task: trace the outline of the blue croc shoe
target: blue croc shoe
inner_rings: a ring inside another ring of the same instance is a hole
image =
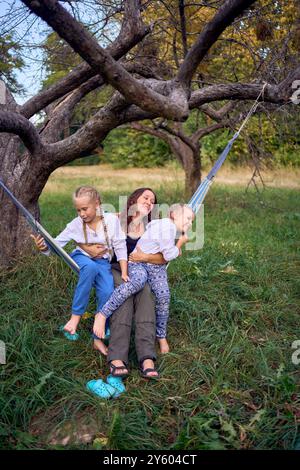
[[[87,390],[100,397],[100,398],[109,399],[114,397],[116,392],[116,389],[110,385],[106,383],[101,379],[97,379],[99,380],[90,380],[86,385]]]
[[[114,399],[115,398],[116,398],[126,391],[126,389],[122,381],[122,378],[120,377],[115,377],[111,375],[109,375],[106,380],[107,383],[115,389]]]
[[[63,325],[59,327],[59,331],[63,333],[66,338],[71,341],[75,341],[78,340],[79,336],[79,334],[78,333],[72,334],[64,330],[64,326]]]
[[[111,335],[110,329],[111,328],[107,327],[106,326],[105,335],[104,339],[107,340],[109,339]]]

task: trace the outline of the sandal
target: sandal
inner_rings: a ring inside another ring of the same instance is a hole
[[[101,398],[107,399],[114,398],[116,395],[116,388],[112,387],[112,386],[106,383],[101,379],[97,379],[99,380],[90,380],[86,385],[87,390],[100,397]]]
[[[72,334],[64,330],[64,326],[63,325],[59,327],[59,331],[63,333],[66,338],[71,341],[75,341],[79,339],[79,335],[78,333]]]
[[[110,373],[112,377],[122,378],[126,378],[129,375],[127,365],[126,367],[125,362],[123,366],[116,366],[110,362],[109,366],[110,368]],[[124,369],[128,371],[124,373],[116,373],[116,371],[120,370],[124,370]]]
[[[126,389],[122,381],[122,378],[120,377],[115,377],[111,375],[109,375],[106,380],[106,382],[116,390],[115,395],[114,393],[114,398],[116,398],[126,391]]]
[[[146,378],[144,379],[154,380],[158,380],[160,378],[160,374],[158,372],[155,368],[148,368],[144,370],[143,368],[140,368],[140,373],[141,377]],[[150,372],[155,372],[158,374],[156,375],[149,375]]]
[[[160,378],[160,374],[158,372],[155,368],[150,368],[144,369],[143,366],[144,361],[148,358],[144,358],[140,363],[139,369],[141,377],[151,380],[157,380]],[[155,372],[158,374],[156,375],[149,375],[150,372]]]

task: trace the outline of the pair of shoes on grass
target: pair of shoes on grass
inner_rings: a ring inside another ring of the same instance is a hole
[[[113,377],[112,375],[108,375],[105,383],[102,379],[88,381],[86,385],[87,390],[100,397],[104,399],[116,398],[126,391],[126,389],[122,381],[122,377]]]

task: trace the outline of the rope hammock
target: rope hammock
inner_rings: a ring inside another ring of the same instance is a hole
[[[255,111],[259,103],[259,100],[262,95],[267,84],[265,83],[261,91],[250,109],[241,126],[228,143],[208,174],[199,186],[192,197],[188,204],[195,214],[199,211],[200,207],[203,202],[216,174],[224,162],[233,144],[252,115]],[[70,257],[66,251],[59,246],[51,236],[31,214],[18,200],[6,186],[0,178],[0,186],[11,199],[16,206],[21,212],[29,224],[37,234],[40,234],[45,240],[47,245],[52,252],[61,257],[70,268],[78,274],[80,269],[76,262]]]

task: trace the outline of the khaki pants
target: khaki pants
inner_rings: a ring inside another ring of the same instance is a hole
[[[128,365],[128,358],[132,326],[134,318],[135,324],[135,342],[136,352],[139,363],[148,358],[156,360],[155,348],[156,330],[155,305],[155,301],[148,283],[141,291],[127,299],[113,314],[110,318],[110,327],[111,335],[109,343],[108,362],[115,360],[120,360]],[[114,279],[115,287],[117,287],[123,282],[121,278],[120,269],[118,263],[112,264],[112,271]]]

